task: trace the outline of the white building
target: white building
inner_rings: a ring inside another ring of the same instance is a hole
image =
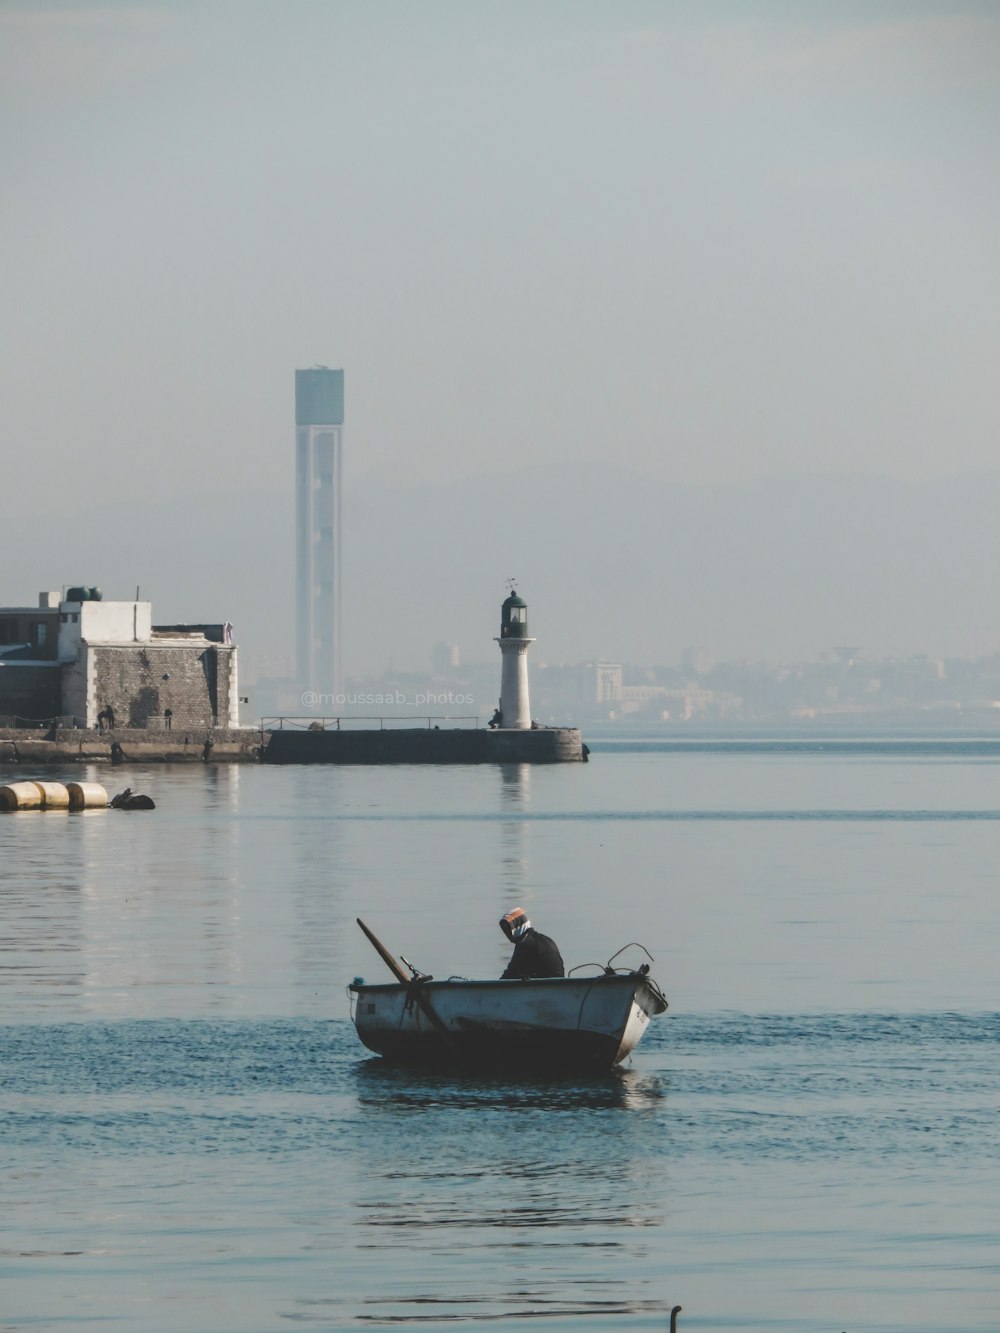
[[[622,686],[623,669],[621,664],[604,661],[598,661],[596,665],[596,687],[595,702],[600,703],[610,703],[619,702],[622,698]]]
[[[9,639],[11,647],[0,650],[0,715],[15,715],[11,726],[60,717],[79,727],[140,728],[236,728],[239,724],[237,653],[229,623],[153,626],[150,601],[105,601],[97,588],[73,587],[62,598],[58,593],[42,592],[38,609],[29,615],[20,608],[0,609],[0,640]],[[23,638],[25,629],[32,632],[30,642],[15,644],[12,632],[2,633],[4,624]]]

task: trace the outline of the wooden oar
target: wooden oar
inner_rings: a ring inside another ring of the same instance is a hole
[[[359,926],[399,982],[408,985],[410,980],[404,972],[400,965],[374,934],[360,918],[355,918]]]
[[[408,996],[412,996],[433,1027],[441,1033],[448,1045],[454,1048],[454,1039],[444,1023],[435,1012],[421,983],[417,979],[407,977],[400,965],[394,957],[360,918],[356,918],[357,923],[399,982],[407,986]]]

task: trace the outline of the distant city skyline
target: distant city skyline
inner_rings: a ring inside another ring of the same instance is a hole
[[[974,659],[933,657],[919,653],[900,658],[873,658],[858,649],[831,647],[814,659],[793,662],[715,661],[705,646],[683,651],[679,663],[617,662],[601,658],[584,662],[536,663],[530,668],[530,719],[547,724],[584,726],[611,722],[671,727],[744,725],[887,725],[936,730],[949,726],[1000,731],[1000,652]],[[290,681],[264,680],[250,692],[260,713],[331,714],[351,718],[367,705],[385,704],[396,719],[423,715],[430,708],[466,718],[472,711],[485,723],[494,714],[496,663],[488,660],[462,661],[457,654],[435,652],[430,667],[422,670],[388,670],[346,680],[343,692],[306,704]]]
[[[463,661],[488,660],[494,652],[496,602],[512,569],[532,591],[537,662],[576,662],[603,657],[625,662],[676,663],[686,647],[708,644],[720,660],[808,661],[840,644],[856,644],[873,657],[978,657],[1000,650],[1000,472],[956,475],[939,484],[783,475],[722,487],[667,484],[612,466],[571,471],[541,466],[423,487],[376,485],[350,475],[351,448],[345,470],[344,618],[348,644],[345,677],[396,669],[425,670],[435,642],[456,643]],[[17,605],[41,587],[98,583],[109,598],[130,599],[138,583],[166,622],[181,623],[197,606],[205,619],[233,622],[248,680],[258,674],[257,658],[295,670],[295,513],[291,483],[286,492],[214,490],[135,504],[99,504],[80,512],[53,511],[44,495],[25,495],[6,513],[0,542],[19,555],[0,568],[4,604]],[[291,479],[290,374],[285,375],[285,435],[277,443]],[[513,516],[499,526],[489,520],[499,511]],[[25,589],[24,551],[32,555]]]

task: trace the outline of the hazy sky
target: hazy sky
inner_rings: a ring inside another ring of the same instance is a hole
[[[718,484],[782,471],[876,473],[913,481],[996,464],[1000,376],[1000,4],[958,0],[712,1],[708,0],[287,0],[190,3],[0,3],[3,303],[0,410],[6,500],[79,513],[94,501],[292,488],[294,368],[323,362],[347,370],[347,482],[437,483],[510,465],[612,462],[665,481]],[[43,581],[5,551],[7,601],[32,597]],[[80,568],[61,577],[108,580],[107,571]]]
[[[412,481],[489,468],[499,461],[618,459],[660,476],[709,481],[785,469],[880,471],[911,478],[994,463],[1000,318],[1000,5],[957,0],[769,3],[416,0],[279,0],[269,3],[8,3],[0,5],[4,291],[0,429],[21,483],[72,499],[235,483],[288,487],[293,368],[320,362],[347,368],[350,468]]]

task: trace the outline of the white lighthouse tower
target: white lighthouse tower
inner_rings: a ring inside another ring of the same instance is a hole
[[[501,687],[498,725],[505,729],[530,729],[531,725],[527,667],[527,650],[534,639],[528,637],[527,606],[512,587],[510,594],[502,603],[500,635],[497,639],[502,657]]]

